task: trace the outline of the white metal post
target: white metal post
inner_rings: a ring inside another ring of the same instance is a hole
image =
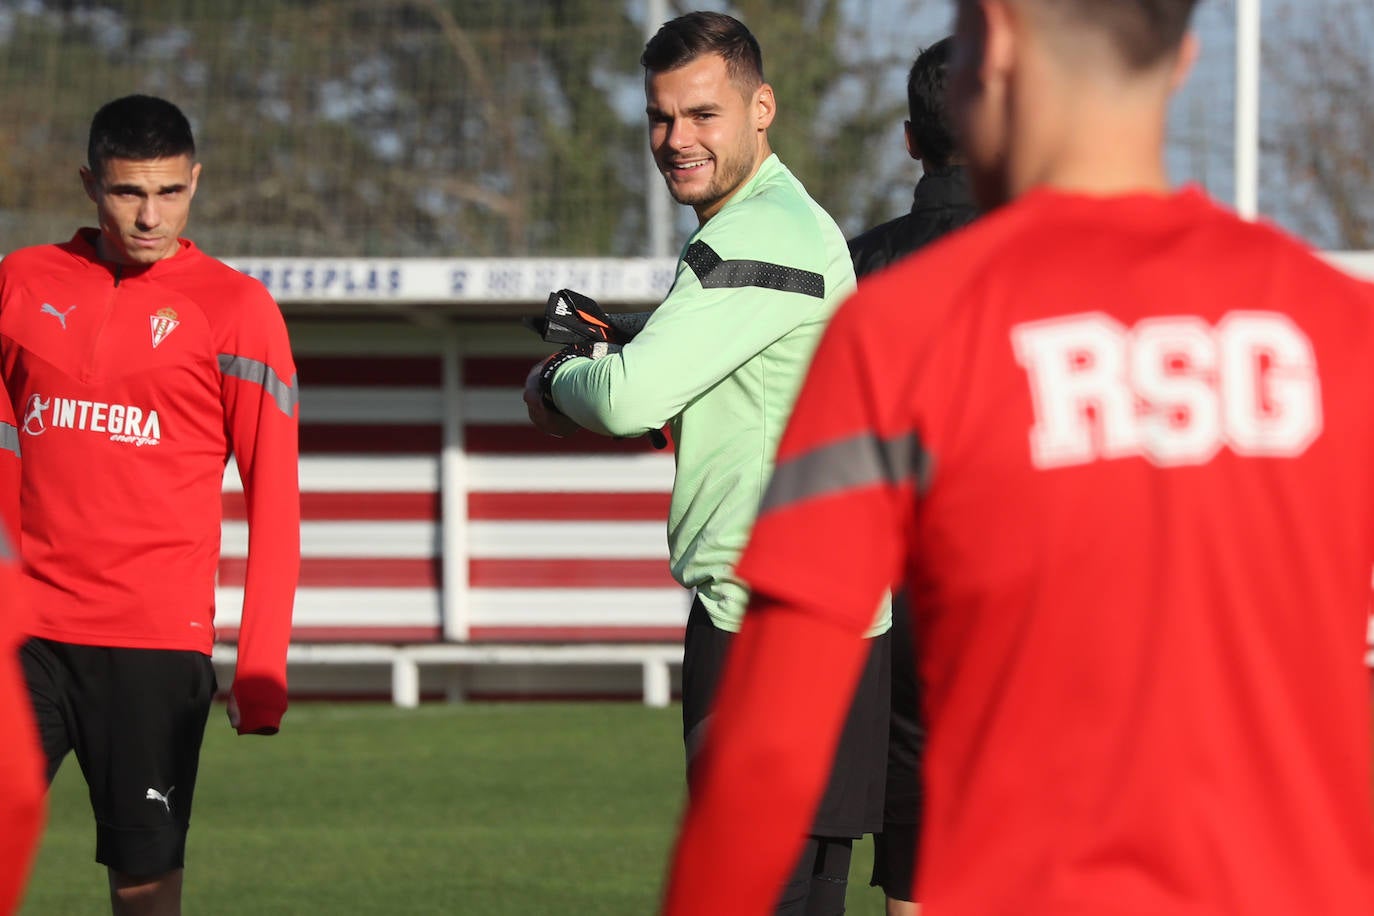
[[[656,657],[643,661],[643,701],[645,705],[655,708],[666,708],[671,703],[671,684],[669,664],[666,660]]]
[[[419,706],[420,696],[419,669],[417,663],[403,650],[399,650],[392,663],[392,693],[394,705],[400,708],[412,709]]]
[[[468,474],[464,436],[463,390],[463,359],[458,328],[451,326],[443,333],[443,442],[440,463],[442,581],[441,606],[444,639],[451,641],[467,641],[470,629],[469,608],[468,502]]]
[[[645,190],[649,245],[648,255],[652,257],[670,257],[675,253],[671,250],[672,212],[669,202],[669,196],[650,149],[646,154]],[[644,0],[646,41],[654,35],[667,18],[666,0]]]
[[[1260,158],[1260,109],[1262,41],[1261,0],[1236,0],[1237,17],[1236,32],[1237,54],[1236,81],[1235,202],[1237,213],[1247,219],[1258,217],[1259,162]]]

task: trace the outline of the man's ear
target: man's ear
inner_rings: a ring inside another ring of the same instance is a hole
[[[1004,0],[978,0],[983,19],[983,52],[979,70],[981,80],[985,86],[994,81],[1006,81],[1013,67],[1016,57],[1016,37],[1021,24],[1020,17],[1027,14]]]
[[[762,83],[754,93],[752,103],[755,115],[755,129],[761,131],[767,130],[773,122],[776,112],[776,102],[773,89],[769,83]]]
[[[191,178],[188,190],[189,192],[188,197],[193,198],[198,186],[198,181],[201,171],[201,163],[195,162],[192,167],[191,172]]]
[[[1198,58],[1200,51],[1200,44],[1195,32],[1188,31],[1181,42],[1178,54],[1173,64],[1170,80],[1170,92],[1179,90],[1190,75]]]
[[[904,134],[906,150],[911,158],[918,161],[923,160],[923,154],[914,133],[911,122],[908,120],[904,122]]]
[[[86,194],[93,202],[97,202],[98,180],[88,167],[83,165],[79,167],[79,175]]]

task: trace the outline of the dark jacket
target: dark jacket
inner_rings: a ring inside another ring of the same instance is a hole
[[[885,788],[884,829],[895,830],[897,825],[919,824],[923,800],[921,769],[924,753],[926,729],[920,713],[922,690],[910,648],[913,639],[910,608],[905,595],[899,592],[893,599],[892,647],[906,646],[909,650],[891,652],[891,702],[887,780]],[[946,234],[970,223],[978,214],[962,168],[955,166],[926,172],[915,188],[912,212],[868,230],[848,243],[857,277],[882,269]],[[911,871],[885,876],[883,887],[910,895]]]
[[[848,243],[856,275],[860,277],[886,267],[940,237],[971,222],[978,214],[963,169],[957,165],[928,171],[916,186],[911,212],[868,230]]]

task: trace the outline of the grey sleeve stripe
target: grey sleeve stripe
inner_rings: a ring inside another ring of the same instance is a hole
[[[16,426],[6,423],[0,423],[0,451],[8,451],[13,453],[16,457],[20,456],[20,446],[18,430]],[[9,541],[2,524],[0,524],[0,560],[10,560],[16,558],[13,548]]]
[[[0,451],[6,451],[11,452],[18,458],[21,454],[19,432],[16,426],[6,423],[0,422]]]
[[[299,399],[299,387],[297,377],[294,373],[289,383],[285,382],[265,363],[245,357],[228,354],[220,354],[218,360],[222,374],[244,380],[262,386],[286,416],[292,416]]]
[[[931,462],[917,435],[913,433],[893,440],[883,440],[874,435],[864,434],[804,453],[777,465],[762,503],[760,514],[814,498],[881,483],[899,484],[914,478],[918,491],[923,492],[928,489]]]
[[[823,274],[765,262],[749,260],[724,260],[706,243],[700,240],[689,246],[683,260],[694,272],[704,288],[732,288],[755,287],[798,293],[817,298],[825,298],[825,280]]]

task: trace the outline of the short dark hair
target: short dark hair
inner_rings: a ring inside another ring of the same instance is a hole
[[[706,54],[717,54],[724,59],[729,76],[740,86],[752,91],[765,81],[761,49],[756,39],[741,22],[727,14],[705,11],[689,13],[666,22],[647,43],[640,59],[641,65],[651,74],[677,69]]]
[[[1153,67],[1178,48],[1187,32],[1197,0],[1055,0],[1033,0],[1036,5],[1071,20],[1094,28],[1108,35],[1128,69],[1143,70]]]
[[[946,103],[946,83],[953,42],[952,37],[947,37],[919,53],[908,74],[907,91],[911,135],[923,159],[932,168],[942,168],[948,164],[955,150],[955,138]]]
[[[195,146],[189,122],[177,106],[160,98],[144,95],[130,95],[106,103],[96,112],[91,123],[87,154],[89,167],[98,177],[105,162],[112,159],[148,160],[188,155],[194,157]]]

